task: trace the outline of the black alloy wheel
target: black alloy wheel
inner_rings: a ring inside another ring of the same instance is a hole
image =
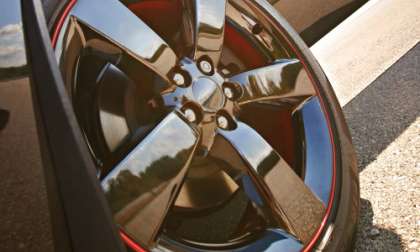
[[[349,133],[336,98],[328,81],[307,47],[279,13],[266,0],[154,0],[132,1],[104,0],[71,0],[57,9],[52,19],[51,36],[56,58],[88,149],[97,169],[97,175],[122,238],[129,249],[136,251],[295,251],[341,251],[351,249],[358,214],[359,196],[357,168]]]

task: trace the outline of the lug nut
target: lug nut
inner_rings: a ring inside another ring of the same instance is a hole
[[[263,30],[263,28],[260,24],[256,23],[252,28],[252,33],[257,35],[261,33]]]
[[[228,99],[232,99],[234,98],[234,94],[233,90],[229,87],[224,87],[224,91],[223,89],[225,95]]]
[[[184,112],[184,114],[188,121],[192,122],[196,122],[197,118],[195,112],[191,109],[186,109]]]
[[[209,61],[205,60],[201,60],[199,63],[200,70],[204,73],[207,74],[211,74],[213,70],[212,64]]]
[[[223,129],[227,129],[229,125],[229,121],[228,120],[225,116],[221,115],[217,117],[217,123],[218,127],[219,127]]]
[[[233,101],[234,101],[240,98],[242,94],[242,90],[238,83],[229,81],[228,81],[224,83],[222,87],[223,87],[223,91],[225,96],[229,99]]]
[[[175,73],[173,77],[173,80],[177,86],[181,86],[185,85],[185,80],[184,76],[180,73]]]

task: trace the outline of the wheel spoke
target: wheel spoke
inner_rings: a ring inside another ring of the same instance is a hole
[[[91,29],[99,35],[109,40],[125,51],[130,55],[144,64],[163,78],[168,81],[168,75],[177,62],[177,56],[164,40],[120,2],[116,0],[90,0],[86,1],[78,1],[71,13],[72,20],[78,23],[81,23]]]
[[[289,232],[293,233],[305,244],[309,241],[321,222],[325,211],[324,205],[302,181],[285,161],[258,133],[244,123],[239,122],[237,128],[232,131],[227,131],[219,130],[219,132],[229,144],[224,146],[218,145],[219,153],[215,155],[223,158],[234,167],[241,167],[243,162],[247,174],[251,177],[257,189],[270,207],[276,218],[287,226]],[[232,155],[232,146],[238,155]]]
[[[127,122],[126,117],[125,108],[127,93],[134,93],[132,92],[128,92],[133,84],[129,78],[113,64],[108,63],[101,72],[97,79],[99,88],[98,97],[99,119],[101,123],[104,138],[110,151],[115,151],[118,146],[123,142],[124,138],[130,134],[130,128]],[[80,109],[86,111],[86,108]]]
[[[102,180],[102,185],[117,223],[132,237],[141,244],[148,247],[152,246],[160,229],[168,210],[172,205],[177,196],[199,140],[199,133],[188,124],[178,112],[172,112],[139,144]]]
[[[197,60],[204,56],[208,56],[216,67],[219,61],[223,44],[224,36],[225,16],[226,0],[183,0],[184,10],[184,23],[187,42],[193,46],[193,59]]]
[[[242,95],[238,102],[240,105],[252,102],[276,100],[282,98],[294,98],[301,102],[303,97],[305,99],[316,94],[306,72],[299,61],[295,59],[287,60],[278,61],[271,65],[244,72],[232,77],[230,81],[239,83],[242,90]]]

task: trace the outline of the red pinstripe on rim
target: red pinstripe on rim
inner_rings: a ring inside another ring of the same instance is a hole
[[[57,22],[54,26],[54,28],[51,39],[52,47],[55,48],[56,44],[58,39],[59,33],[70,11],[77,1],[78,0],[70,0],[65,7],[62,12]]]

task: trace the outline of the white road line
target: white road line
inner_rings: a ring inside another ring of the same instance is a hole
[[[314,45],[311,49],[326,73],[334,88],[342,106],[346,104],[393,64],[409,50],[420,41],[420,0],[372,0],[363,6],[341,24]]]

